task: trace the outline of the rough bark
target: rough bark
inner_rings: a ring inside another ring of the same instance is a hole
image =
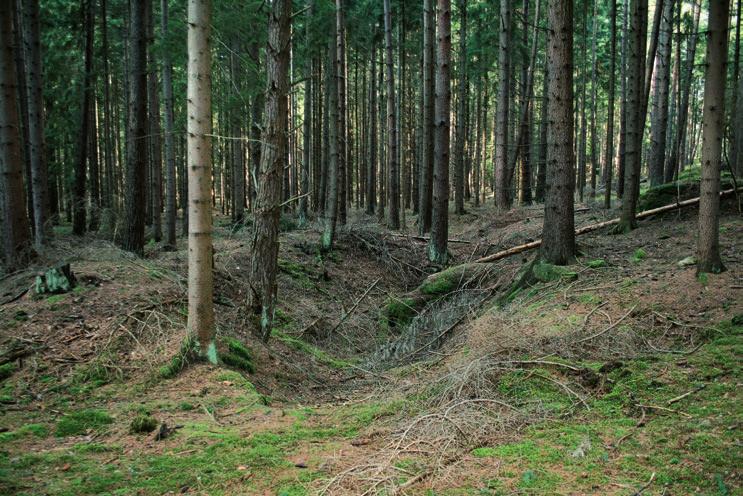
[[[419,234],[423,235],[430,231],[432,212],[433,162],[434,108],[434,73],[435,63],[434,56],[435,34],[435,23],[434,0],[424,0],[423,7],[423,34],[424,38],[423,55],[422,124],[422,145],[421,164],[419,170],[419,211],[418,228]]]
[[[28,136],[28,160],[31,172],[34,237],[37,249],[45,243],[45,238],[53,233],[47,225],[49,215],[48,182],[48,175],[45,151],[42,85],[42,66],[39,18],[39,0],[26,0],[24,4],[23,19],[23,42],[24,48],[27,92]]]
[[[347,218],[347,195],[346,172],[347,161],[346,157],[347,147],[347,129],[346,74],[345,11],[344,0],[335,0],[336,6],[336,32],[337,70],[336,83],[338,95],[337,100],[338,109],[337,114],[338,123],[337,138],[337,145],[338,149],[337,160],[338,165],[337,169],[338,207],[337,217],[341,225],[345,225]]]
[[[147,167],[147,75],[146,52],[146,33],[144,27],[147,4],[147,0],[132,0],[129,27],[129,104],[126,149],[127,158],[124,226],[121,244],[123,249],[142,255],[144,251],[144,235]]]
[[[458,81],[458,106],[456,124],[456,141],[454,163],[454,197],[455,213],[459,215],[464,214],[465,172],[465,153],[466,103],[468,98],[467,91],[467,0],[457,0],[460,16],[459,48],[457,73]]]
[[[162,141],[160,121],[160,107],[157,76],[157,64],[154,51],[154,25],[153,0],[149,0],[147,28],[148,32],[148,92],[149,128],[150,178],[151,208],[153,222],[152,227],[152,234],[155,241],[159,242],[162,238],[162,147]]]
[[[162,82],[164,106],[164,147],[166,182],[165,215],[165,246],[173,249],[176,245],[176,217],[177,213],[176,200],[176,176],[174,130],[174,120],[172,70],[172,64],[167,50],[163,50],[162,67]],[[169,25],[168,0],[161,0],[161,27],[163,39],[167,41],[169,36]]]
[[[546,192],[547,147],[548,123],[549,89],[547,84],[544,84],[540,113],[540,119],[538,157],[538,168],[535,192],[535,200],[540,203],[544,201]],[[544,80],[549,81],[549,58],[545,57],[545,65]]]
[[[727,74],[729,1],[710,1],[706,57],[706,63],[703,112],[703,124],[699,220],[699,232],[697,252],[697,273],[709,272],[718,273],[725,270],[720,254],[719,241],[719,207],[720,175],[725,116],[725,87]]]
[[[390,0],[384,0],[385,46],[386,90],[387,106],[387,144],[388,182],[389,186],[388,193],[389,198],[388,221],[388,227],[395,230],[400,228],[400,195],[399,172],[398,139],[398,132],[396,114],[394,64],[393,57],[392,34]]]
[[[573,203],[574,184],[573,115],[573,0],[551,0],[548,17],[549,27],[548,55],[549,65],[548,89],[549,93],[547,151],[547,186],[543,232],[543,242],[540,255],[546,262],[558,265],[570,264],[575,255],[574,210]]]
[[[610,0],[610,48],[608,100],[607,119],[606,147],[604,169],[605,186],[604,201],[604,208],[608,209],[611,208],[611,197],[614,154],[614,124],[616,57],[616,34],[617,0]]]
[[[12,23],[16,3],[11,1],[0,2],[0,194],[2,221],[3,249],[4,263],[7,269],[11,270],[24,263],[30,254],[31,243],[29,222],[25,211],[26,197],[23,185],[23,169],[21,157],[21,149],[20,122],[18,113],[17,86],[17,78],[13,50],[13,32]]]
[[[509,99],[510,71],[510,50],[511,16],[510,2],[504,0],[500,3],[499,34],[499,77],[496,109],[495,140],[495,153],[494,176],[495,204],[498,209],[506,210],[510,207],[509,192],[510,184],[507,183],[508,158],[507,154],[508,148]]]
[[[651,145],[648,160],[650,187],[664,183],[664,167],[666,151],[666,135],[668,123],[670,76],[672,17],[673,13],[673,0],[665,0],[663,8],[659,34],[658,51],[655,61],[652,101],[653,105],[650,118],[650,137]]]
[[[326,177],[327,185],[326,203],[324,210],[324,227],[321,239],[321,250],[328,251],[332,249],[335,236],[338,208],[338,115],[338,67],[337,52],[334,40],[336,35],[334,26],[333,36],[329,43],[328,72],[326,92],[327,96],[328,121],[328,150],[327,154],[328,160]]]
[[[734,96],[732,104],[733,115],[731,120],[733,127],[730,160],[730,166],[737,178],[743,177],[743,78],[740,73],[740,34],[742,22],[741,21],[741,11],[742,1],[738,0],[737,5],[736,43],[734,53],[734,77],[735,85],[733,86]]]
[[[451,0],[437,0],[438,19],[437,42],[437,60],[435,88],[435,118],[433,188],[431,237],[428,247],[428,259],[434,263],[445,264],[448,259],[447,241],[448,237],[449,169],[450,155],[450,112],[451,100],[450,77],[451,47]]]
[[[313,81],[312,72],[312,57],[307,55],[305,63],[304,74],[306,79],[304,87],[303,130],[303,151],[300,184],[300,193],[302,196],[299,201],[299,209],[298,216],[300,225],[304,225],[307,221],[307,217],[309,200],[308,196],[310,192],[310,174],[313,169],[312,136]],[[311,38],[310,22],[313,16],[314,0],[310,0],[308,5],[305,34],[308,44]]]
[[[272,6],[268,22],[268,41],[266,47],[267,88],[265,106],[260,167],[258,173],[255,221],[252,238],[252,253],[250,275],[251,292],[249,296],[249,305],[253,314],[260,318],[260,337],[266,342],[270,336],[274,317],[277,288],[276,277],[278,260],[280,207],[283,169],[288,150],[287,132],[289,51],[291,0],[276,0]]]
[[[369,215],[374,215],[376,206],[377,140],[377,99],[376,74],[376,45],[375,40],[372,42],[371,57],[371,73],[369,89],[369,141],[366,180],[366,213]]]

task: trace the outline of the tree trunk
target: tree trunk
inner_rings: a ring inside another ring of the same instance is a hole
[[[250,154],[249,171],[248,173],[251,178],[249,192],[250,203],[254,204],[256,200],[256,187],[257,171],[260,165],[261,159],[261,143],[262,125],[264,105],[264,91],[258,91],[255,95],[252,102],[250,134]],[[253,64],[253,75],[256,79],[262,74],[260,69],[261,63],[260,53],[257,41],[255,41],[249,45],[248,52],[250,58]]]
[[[153,221],[152,228],[152,234],[155,241],[159,242],[162,238],[162,156],[162,141],[160,121],[160,109],[157,78],[157,64],[155,58],[153,0],[149,0],[147,28],[148,32],[148,74],[149,128],[150,174],[151,208]]]
[[[175,164],[174,121],[172,70],[172,64],[167,50],[163,50],[162,65],[162,80],[164,107],[164,147],[166,179],[165,224],[165,243],[167,248],[176,248],[176,217],[177,213],[176,200],[176,169]],[[169,27],[168,0],[161,0],[161,36],[166,43],[169,38]]]
[[[300,225],[305,225],[307,221],[307,217],[310,188],[310,174],[313,169],[312,138],[312,122],[313,92],[312,57],[308,55],[305,61],[305,72],[303,120],[303,153],[300,186],[302,196],[299,201],[299,221]],[[311,39],[310,23],[312,19],[314,7],[314,0],[310,0],[307,11],[305,35],[308,43]]]
[[[467,95],[467,45],[466,41],[467,33],[467,0],[457,0],[460,16],[459,50],[457,75],[458,79],[458,105],[456,127],[456,142],[454,163],[454,195],[455,213],[459,215],[464,214],[465,148],[466,109]]]
[[[495,140],[495,155],[494,176],[495,204],[498,209],[506,210],[510,207],[509,192],[510,184],[507,183],[508,158],[507,154],[508,148],[509,111],[510,60],[510,46],[511,18],[510,2],[503,0],[500,4],[499,35],[499,72],[498,93],[496,109]]]
[[[422,121],[422,160],[419,172],[420,191],[419,204],[419,213],[418,226],[420,235],[424,235],[431,230],[434,144],[434,109],[435,91],[434,72],[435,64],[434,55],[435,23],[434,0],[424,0],[423,7],[423,34],[424,38],[423,55]]]
[[[106,223],[104,229],[111,234],[115,228],[115,205],[114,201],[115,189],[115,176],[119,169],[119,163],[116,159],[116,141],[114,135],[114,114],[112,106],[111,85],[111,74],[109,62],[108,25],[106,4],[108,0],[101,0],[100,8],[101,26],[102,63],[103,67],[103,119],[104,137],[103,141],[104,171],[102,206],[105,212],[104,219]]]
[[[697,273],[718,273],[725,270],[720,256],[719,239],[719,202],[721,158],[725,118],[725,95],[728,49],[729,1],[710,1],[705,76],[701,173],[699,219],[698,257]]]
[[[549,64],[549,75],[548,84],[549,98],[548,119],[547,182],[549,186],[546,195],[542,245],[540,255],[548,263],[562,265],[571,263],[575,256],[574,212],[573,201],[574,186],[573,113],[573,0],[551,0],[548,18],[549,26],[548,56]]]
[[[628,100],[627,95],[627,70],[629,27],[629,0],[624,0],[623,9],[623,24],[622,37],[621,64],[622,70],[620,71],[621,85],[620,129],[619,138],[619,162],[616,190],[618,199],[623,198],[626,166],[627,119],[628,108],[627,107]]]
[[[84,13],[85,38],[84,71],[80,116],[80,128],[78,138],[78,153],[75,168],[75,182],[73,196],[73,234],[82,235],[86,229],[86,166],[88,157],[90,153],[89,145],[90,121],[94,86],[93,60],[94,8],[94,0],[85,0],[83,5]]]
[[[337,113],[338,125],[337,136],[338,144],[337,163],[338,213],[337,217],[341,225],[345,225],[347,220],[347,208],[346,171],[347,161],[346,157],[347,147],[346,141],[347,137],[346,66],[345,21],[344,0],[336,0],[336,23],[337,73],[337,88],[338,96],[337,101],[338,109]]]
[[[451,0],[437,0],[438,19],[437,48],[437,60],[435,88],[435,120],[434,153],[432,217],[431,235],[428,247],[428,257],[430,261],[440,264],[445,264],[448,259],[447,241],[448,237],[449,170],[450,156],[450,113],[451,99],[450,76],[451,46]]]
[[[614,118],[615,96],[616,34],[617,0],[610,0],[611,4],[610,9],[610,54],[608,99],[606,145],[605,161],[604,165],[605,185],[604,208],[608,209],[611,208],[612,177],[613,171],[614,149]]]
[[[647,9],[647,0],[630,0],[632,5],[628,46],[629,59],[628,64],[626,140],[625,157],[625,180],[621,220],[615,232],[628,232],[636,227],[636,206],[639,193],[639,186],[641,167],[641,150],[644,116],[642,116],[642,100],[645,65],[644,60],[645,56]]]
[[[590,128],[591,136],[590,140],[591,148],[591,159],[590,198],[594,199],[596,195],[598,165],[599,161],[598,157],[600,153],[597,132],[597,97],[598,75],[598,54],[597,49],[598,27],[599,18],[598,13],[598,1],[594,0],[593,20],[592,29],[592,61],[591,94],[591,121]]]
[[[399,229],[400,225],[399,205],[400,201],[399,172],[396,110],[395,106],[395,84],[393,58],[392,36],[390,0],[384,0],[385,42],[385,49],[386,53],[385,62],[387,79],[386,83],[387,111],[387,137],[388,141],[387,154],[389,181],[389,193],[388,228],[395,230]]]
[[[288,151],[287,132],[289,52],[291,0],[275,0],[269,16],[266,69],[268,78],[262,139],[262,148],[255,211],[255,222],[252,240],[252,254],[249,280],[251,285],[249,303],[252,313],[260,318],[260,337],[266,342],[270,336],[274,317],[277,288],[276,277],[278,259],[280,207],[282,174]]]
[[[89,161],[90,199],[90,210],[89,229],[92,233],[98,231],[100,224],[100,210],[101,206],[100,199],[100,182],[99,153],[98,149],[99,143],[98,134],[97,111],[97,101],[94,93],[92,97],[92,104],[90,109],[89,144]]]
[[[187,121],[189,221],[188,257],[188,330],[197,337],[200,354],[211,362],[216,364],[216,357],[213,291],[212,203],[211,199],[212,179],[212,146],[211,49],[210,45],[211,29],[211,0],[188,0],[188,50]],[[141,77],[144,86],[144,73]]]
[[[27,160],[30,164],[32,188],[33,220],[35,244],[38,249],[44,244],[46,239],[52,232],[47,223],[49,216],[48,175],[45,150],[42,85],[43,72],[42,67],[39,18],[39,0],[28,0],[24,1],[23,43],[24,47],[27,91],[28,138],[29,142]]]
[[[740,33],[742,21],[741,20],[741,9],[742,1],[738,0],[737,5],[736,42],[734,53],[734,81],[735,83],[733,87],[734,95],[732,106],[733,115],[731,119],[733,126],[730,160],[730,166],[737,178],[743,177],[743,78],[740,73]]]
[[[373,37],[371,51],[371,71],[369,97],[369,140],[366,185],[366,214],[371,215],[375,214],[376,204],[377,142],[377,97],[376,74],[376,60],[377,56],[376,45],[376,37]]]
[[[328,251],[332,250],[335,234],[338,209],[338,136],[339,132],[338,125],[338,68],[337,51],[335,45],[336,29],[333,23],[333,35],[329,42],[328,50],[329,54],[326,83],[328,83],[326,88],[328,115],[328,159],[326,179],[327,196],[324,212],[324,228],[321,240],[321,251]]]
[[[579,130],[580,134],[578,144],[578,171],[577,186],[579,199],[582,203],[584,199],[584,192],[586,177],[586,156],[587,134],[586,105],[586,93],[587,79],[586,74],[587,28],[588,19],[587,14],[587,0],[583,0],[582,31],[581,56],[580,98],[579,99],[580,103],[579,114],[580,121]]]
[[[25,209],[26,197],[23,185],[23,169],[21,157],[21,142],[17,95],[17,79],[13,48],[14,43],[12,24],[16,6],[15,1],[0,2],[0,180],[2,224],[4,264],[9,272],[24,263],[31,254],[30,226]]]
[[[543,84],[543,95],[540,113],[539,147],[537,180],[535,194],[535,200],[540,203],[545,200],[546,190],[546,177],[548,148],[547,144],[548,134],[548,121],[549,91],[548,84]],[[544,76],[544,81],[549,81],[549,57],[546,57]]]
[[[144,235],[146,192],[147,162],[147,71],[145,22],[148,0],[132,0],[129,27],[129,111],[127,141],[127,158],[124,230],[121,242],[122,248],[140,255],[144,254]]]
[[[651,125],[650,136],[651,143],[648,161],[650,186],[658,186],[664,182],[664,166],[666,151],[666,135],[668,123],[669,90],[670,84],[671,38],[673,7],[673,0],[665,0],[660,27],[658,51],[655,61],[653,88],[653,105],[650,118]]]

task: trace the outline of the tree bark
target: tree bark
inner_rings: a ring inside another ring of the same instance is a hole
[[[465,172],[465,146],[466,136],[465,132],[466,124],[467,79],[467,0],[458,0],[458,6],[460,14],[460,22],[458,68],[458,104],[456,128],[456,140],[454,173],[454,195],[455,213],[459,215],[464,214]]]
[[[150,172],[151,207],[153,222],[152,227],[152,234],[155,241],[159,242],[162,238],[162,147],[162,141],[160,121],[160,108],[157,79],[157,64],[154,51],[154,25],[153,0],[149,0],[147,28],[148,32],[148,74],[149,128]]]
[[[387,79],[386,83],[387,111],[387,137],[388,141],[387,156],[389,179],[389,194],[388,227],[394,230],[400,229],[400,217],[399,213],[400,203],[398,142],[395,97],[395,85],[393,56],[390,0],[384,0],[385,42],[386,57],[385,62]]]
[[[549,101],[548,113],[547,186],[543,232],[543,240],[540,256],[549,263],[559,265],[569,264],[575,257],[574,211],[573,202],[574,187],[573,116],[573,0],[551,0],[548,18],[550,38],[548,42],[549,77],[548,81]]]
[[[606,147],[604,168],[605,180],[604,208],[608,209],[611,208],[611,197],[614,154],[614,113],[615,107],[616,43],[616,38],[617,28],[616,24],[617,10],[617,0],[610,0],[611,4],[610,9],[610,46],[609,77],[607,120]]]
[[[440,264],[445,264],[448,259],[447,241],[448,237],[449,170],[450,160],[450,113],[451,99],[450,76],[451,48],[451,0],[437,0],[438,13],[437,52],[437,60],[435,88],[435,119],[433,189],[431,238],[428,247],[428,257],[430,261]]]
[[[164,146],[166,181],[165,224],[165,244],[167,248],[176,248],[176,217],[177,213],[176,200],[176,176],[175,157],[173,92],[172,73],[172,65],[167,48],[162,53],[162,82],[164,106]],[[167,43],[169,36],[169,25],[168,0],[161,0],[161,28],[163,40]]]
[[[29,222],[25,212],[26,197],[23,185],[23,169],[21,157],[21,149],[20,122],[18,113],[17,86],[17,79],[13,49],[13,22],[15,2],[5,1],[0,3],[0,180],[2,224],[4,264],[10,272],[24,263],[31,254],[31,243]]]
[[[326,179],[327,183],[326,187],[327,191],[326,202],[324,210],[324,228],[321,240],[321,251],[328,251],[332,249],[335,236],[338,208],[338,136],[339,132],[338,125],[338,53],[335,46],[336,29],[333,23],[333,35],[329,43],[328,51],[329,55],[328,72],[326,93],[328,113],[328,159]]]
[[[347,220],[347,166],[347,160],[346,156],[347,150],[347,111],[346,70],[345,17],[344,0],[336,0],[336,20],[337,76],[336,82],[338,95],[337,100],[338,109],[337,114],[338,124],[337,137],[338,143],[337,166],[338,210],[337,217],[341,225],[345,225]]]
[[[664,167],[666,151],[666,135],[668,123],[669,94],[670,82],[671,40],[673,5],[673,0],[665,0],[661,20],[657,55],[655,59],[655,67],[653,75],[653,105],[650,118],[651,123],[650,136],[651,145],[648,160],[650,186],[658,186],[664,182]]]
[[[371,71],[369,95],[369,139],[366,186],[366,213],[369,215],[374,215],[376,207],[377,157],[377,107],[376,62],[377,55],[376,46],[376,37],[373,37],[371,51]]]
[[[26,0],[24,4],[23,41],[24,47],[27,91],[28,137],[29,142],[27,159],[30,165],[31,172],[34,236],[36,247],[40,248],[52,232],[47,223],[49,216],[48,174],[45,150],[42,84],[43,74],[41,52],[39,10],[39,0]]]
[[[507,182],[508,159],[507,155],[508,147],[509,110],[510,60],[510,50],[511,17],[510,2],[503,0],[500,4],[499,35],[499,73],[498,92],[496,108],[496,122],[494,179],[495,203],[496,207],[501,210],[507,210],[510,206],[509,184]]]
[[[434,150],[434,115],[435,85],[434,76],[435,62],[434,58],[435,32],[436,27],[434,7],[434,0],[424,0],[423,7],[423,34],[424,38],[423,55],[422,121],[422,160],[419,172],[420,187],[418,230],[420,235],[424,235],[431,230]]]
[[[697,273],[718,273],[725,270],[720,254],[719,241],[719,200],[722,146],[725,118],[725,90],[727,69],[728,43],[729,1],[710,1],[704,95],[703,125],[699,219],[699,232],[697,252]]]
[[[738,0],[737,5],[736,43],[734,53],[734,83],[733,88],[734,96],[732,104],[733,115],[731,119],[733,125],[730,161],[730,167],[738,179],[743,177],[743,78],[740,73],[740,34],[742,21],[741,20],[741,9],[742,1]]]
[[[310,176],[313,169],[312,136],[312,126],[313,116],[312,112],[313,104],[313,93],[312,56],[306,56],[304,72],[305,72],[303,120],[303,152],[300,185],[300,193],[302,196],[299,201],[299,212],[298,214],[300,226],[306,224],[307,218],[309,200],[308,196],[310,192]],[[310,23],[313,15],[314,5],[314,0],[309,0],[308,8],[306,18],[306,23],[305,35],[309,45],[311,37]]]
[[[212,144],[211,51],[210,43],[211,31],[211,0],[188,0],[188,50],[187,123],[189,220],[188,299],[189,303],[188,320],[188,330],[197,337],[200,354],[211,362],[217,363],[213,301],[213,286],[212,207],[211,195],[212,183]],[[144,74],[141,78],[144,87]]]

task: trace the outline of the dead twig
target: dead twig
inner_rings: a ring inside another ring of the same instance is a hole
[[[653,482],[657,473],[653,472],[648,482],[634,493],[633,492],[633,496],[640,496]]]
[[[581,339],[575,342],[575,344],[579,344],[588,341],[592,340],[605,334],[615,328],[619,324],[634,311],[637,306],[635,304],[632,308],[615,322],[603,330],[597,333]]]
[[[368,294],[379,282],[382,278],[377,278],[366,290],[356,301],[352,307],[346,312],[344,314],[336,325],[331,329],[330,334],[334,333],[341,325],[355,310],[361,302]]]
[[[679,401],[691,395],[700,391],[706,387],[706,384],[701,384],[695,388],[694,389],[674,398],[671,399],[667,401],[667,404],[670,405]]]

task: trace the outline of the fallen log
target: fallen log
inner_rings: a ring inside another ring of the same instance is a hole
[[[475,260],[475,263],[489,263],[541,246],[542,240],[538,239],[530,242],[507,249]],[[641,212],[636,215],[636,219],[640,219],[667,212],[695,205],[699,203],[700,197],[690,199]],[[610,220],[582,227],[574,231],[576,236],[588,233],[606,227],[619,224],[621,218],[615,218]],[[728,195],[736,193],[737,189],[734,188],[720,192],[720,198]]]

